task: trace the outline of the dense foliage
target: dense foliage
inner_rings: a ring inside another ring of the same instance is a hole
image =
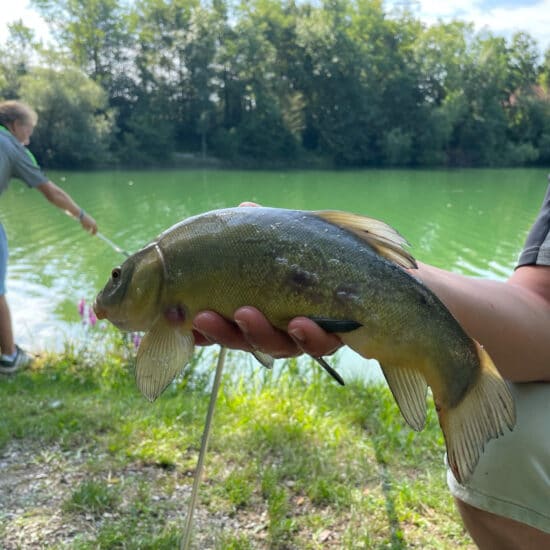
[[[241,165],[396,166],[488,166],[550,164],[550,49],[543,54],[534,39],[524,32],[505,40],[486,31],[477,34],[469,23],[457,21],[426,26],[405,9],[388,11],[381,0],[209,0],[30,0],[49,23],[56,42],[54,49],[38,44],[23,21],[10,27],[10,35],[0,54],[0,98],[23,98],[35,106],[42,118],[32,147],[41,161],[50,166],[65,167],[122,164],[169,164],[190,154]]]

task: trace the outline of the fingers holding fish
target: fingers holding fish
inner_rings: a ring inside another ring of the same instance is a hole
[[[197,314],[193,320],[193,330],[195,337],[195,343],[198,345],[204,345],[219,344],[225,347],[247,351],[252,351],[252,346],[248,343],[243,334],[237,325],[229,321],[220,315],[213,311],[202,311]]]
[[[219,343],[230,348],[249,351],[258,350],[274,357],[290,357],[305,353],[315,357],[320,357],[332,354],[343,344],[337,335],[327,333],[316,323],[305,317],[298,317],[291,320],[288,326],[288,334],[273,327],[262,313],[254,307],[246,306],[237,310],[234,317],[235,325],[214,312],[209,311],[201,312],[195,317],[193,325],[196,333],[196,343],[200,345]]]
[[[297,344],[284,332],[274,327],[258,309],[250,306],[245,306],[238,309],[235,313],[234,318],[244,337],[254,350],[258,350],[275,358],[290,357],[298,355],[302,352]]]
[[[236,311],[234,317],[234,323],[228,321],[216,313],[211,311],[201,312],[195,316],[193,323],[194,330],[205,339],[205,343],[218,343],[226,347],[248,351],[260,351],[274,357],[290,357],[300,355],[301,351],[297,344],[284,332],[273,327],[260,311],[253,307],[245,306]],[[203,344],[202,338],[198,338],[197,343]]]
[[[334,334],[330,334],[325,331],[315,322],[305,317],[296,317],[290,321],[287,329],[289,334],[302,351],[314,357],[320,357],[332,354],[343,345],[339,337]]]

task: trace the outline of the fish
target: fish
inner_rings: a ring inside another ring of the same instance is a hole
[[[198,312],[212,309],[230,321],[238,308],[245,305],[257,307],[274,326],[284,331],[293,317],[306,316],[340,337],[342,342],[365,358],[376,358],[405,421],[417,432],[424,428],[427,412],[427,391],[430,387],[445,442],[448,463],[459,483],[469,479],[487,442],[513,429],[516,419],[515,404],[508,388],[484,347],[471,338],[438,297],[413,274],[417,265],[406,240],[396,229],[381,220],[338,210],[307,211],[264,207],[238,207],[210,211],[184,220],[170,228],[112,270],[110,278],[93,303],[97,318],[105,318],[122,330],[145,332],[136,355],[135,377],[140,390],[147,399],[154,401],[189,361],[194,351],[193,318]],[[177,312],[177,322],[167,318],[167,311]],[[269,364],[270,358],[257,354],[261,361]]]

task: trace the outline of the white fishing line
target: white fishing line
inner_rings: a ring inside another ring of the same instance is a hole
[[[98,231],[95,235],[105,242],[106,243],[117,252],[119,252],[129,258],[130,254],[117,245],[112,241],[104,235]]]

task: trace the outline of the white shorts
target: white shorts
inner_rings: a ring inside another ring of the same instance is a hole
[[[458,483],[449,469],[447,472],[447,482],[452,495],[460,500],[477,508],[524,523],[550,534],[550,383],[509,384],[517,406],[517,423],[513,431],[491,441],[487,444],[471,479],[464,486]]]

